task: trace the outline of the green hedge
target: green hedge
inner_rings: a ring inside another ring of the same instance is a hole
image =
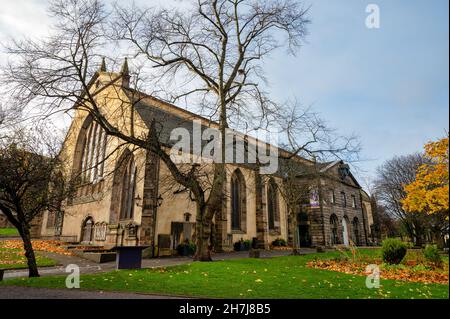
[[[407,244],[401,241],[401,240],[391,238],[383,241],[382,246],[382,251],[383,261],[389,264],[400,264],[405,256],[407,252]]]

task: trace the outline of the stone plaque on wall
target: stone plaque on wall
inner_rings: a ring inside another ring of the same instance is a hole
[[[100,223],[97,223],[95,224],[94,235],[95,240],[100,241],[105,241],[106,239],[107,224],[104,222]]]

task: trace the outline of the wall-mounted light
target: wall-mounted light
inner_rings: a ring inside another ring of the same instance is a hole
[[[138,193],[138,195],[133,199],[135,200],[135,204],[139,207],[142,207],[142,200]],[[160,207],[162,204],[163,198],[160,194],[156,200],[155,208],[156,207]]]

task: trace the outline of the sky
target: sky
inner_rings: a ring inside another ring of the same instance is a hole
[[[342,134],[354,134],[360,137],[363,148],[357,174],[364,187],[375,175],[376,167],[395,155],[404,155],[419,151],[426,142],[442,137],[448,131],[449,107],[449,0],[304,0],[305,5],[311,5],[309,33],[307,41],[296,56],[288,56],[285,50],[280,50],[264,63],[272,94],[278,100],[295,97],[305,106],[312,106],[328,124]],[[0,0],[0,41],[13,37],[42,35],[48,33],[49,19],[46,15],[47,0]],[[380,8],[380,27],[375,29],[366,28],[366,6],[375,3]],[[153,0],[138,0],[136,2],[151,5]],[[0,52],[0,59],[6,58]]]

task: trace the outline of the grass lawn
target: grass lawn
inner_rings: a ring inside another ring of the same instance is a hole
[[[23,254],[23,250],[19,249],[15,249],[5,248],[0,247],[0,269],[6,269],[6,268],[10,269],[14,268],[15,269],[27,268],[27,264],[25,256]],[[35,252],[38,266],[53,266],[57,264],[55,260],[42,256]]]
[[[16,228],[0,228],[0,236],[19,236],[19,234]]]
[[[235,298],[319,298],[323,299],[338,298],[344,299],[351,298],[414,298],[418,299],[427,298],[449,298],[449,286],[441,284],[427,284],[388,280],[381,280],[381,287],[377,289],[370,289],[366,288],[364,276],[352,275],[337,272],[306,267],[306,263],[316,258],[329,258],[337,256],[339,252],[331,252],[301,256],[290,256],[267,259],[243,259],[220,261],[209,263],[194,262],[186,265],[169,267],[161,269],[148,269],[128,271],[115,271],[101,274],[85,275],[81,277],[81,288],[86,289],[171,294],[202,297]],[[4,281],[2,285],[14,285],[59,288],[65,288],[65,276],[60,276],[25,279],[15,279]],[[372,250],[361,250],[362,253],[373,254],[380,252]]]

